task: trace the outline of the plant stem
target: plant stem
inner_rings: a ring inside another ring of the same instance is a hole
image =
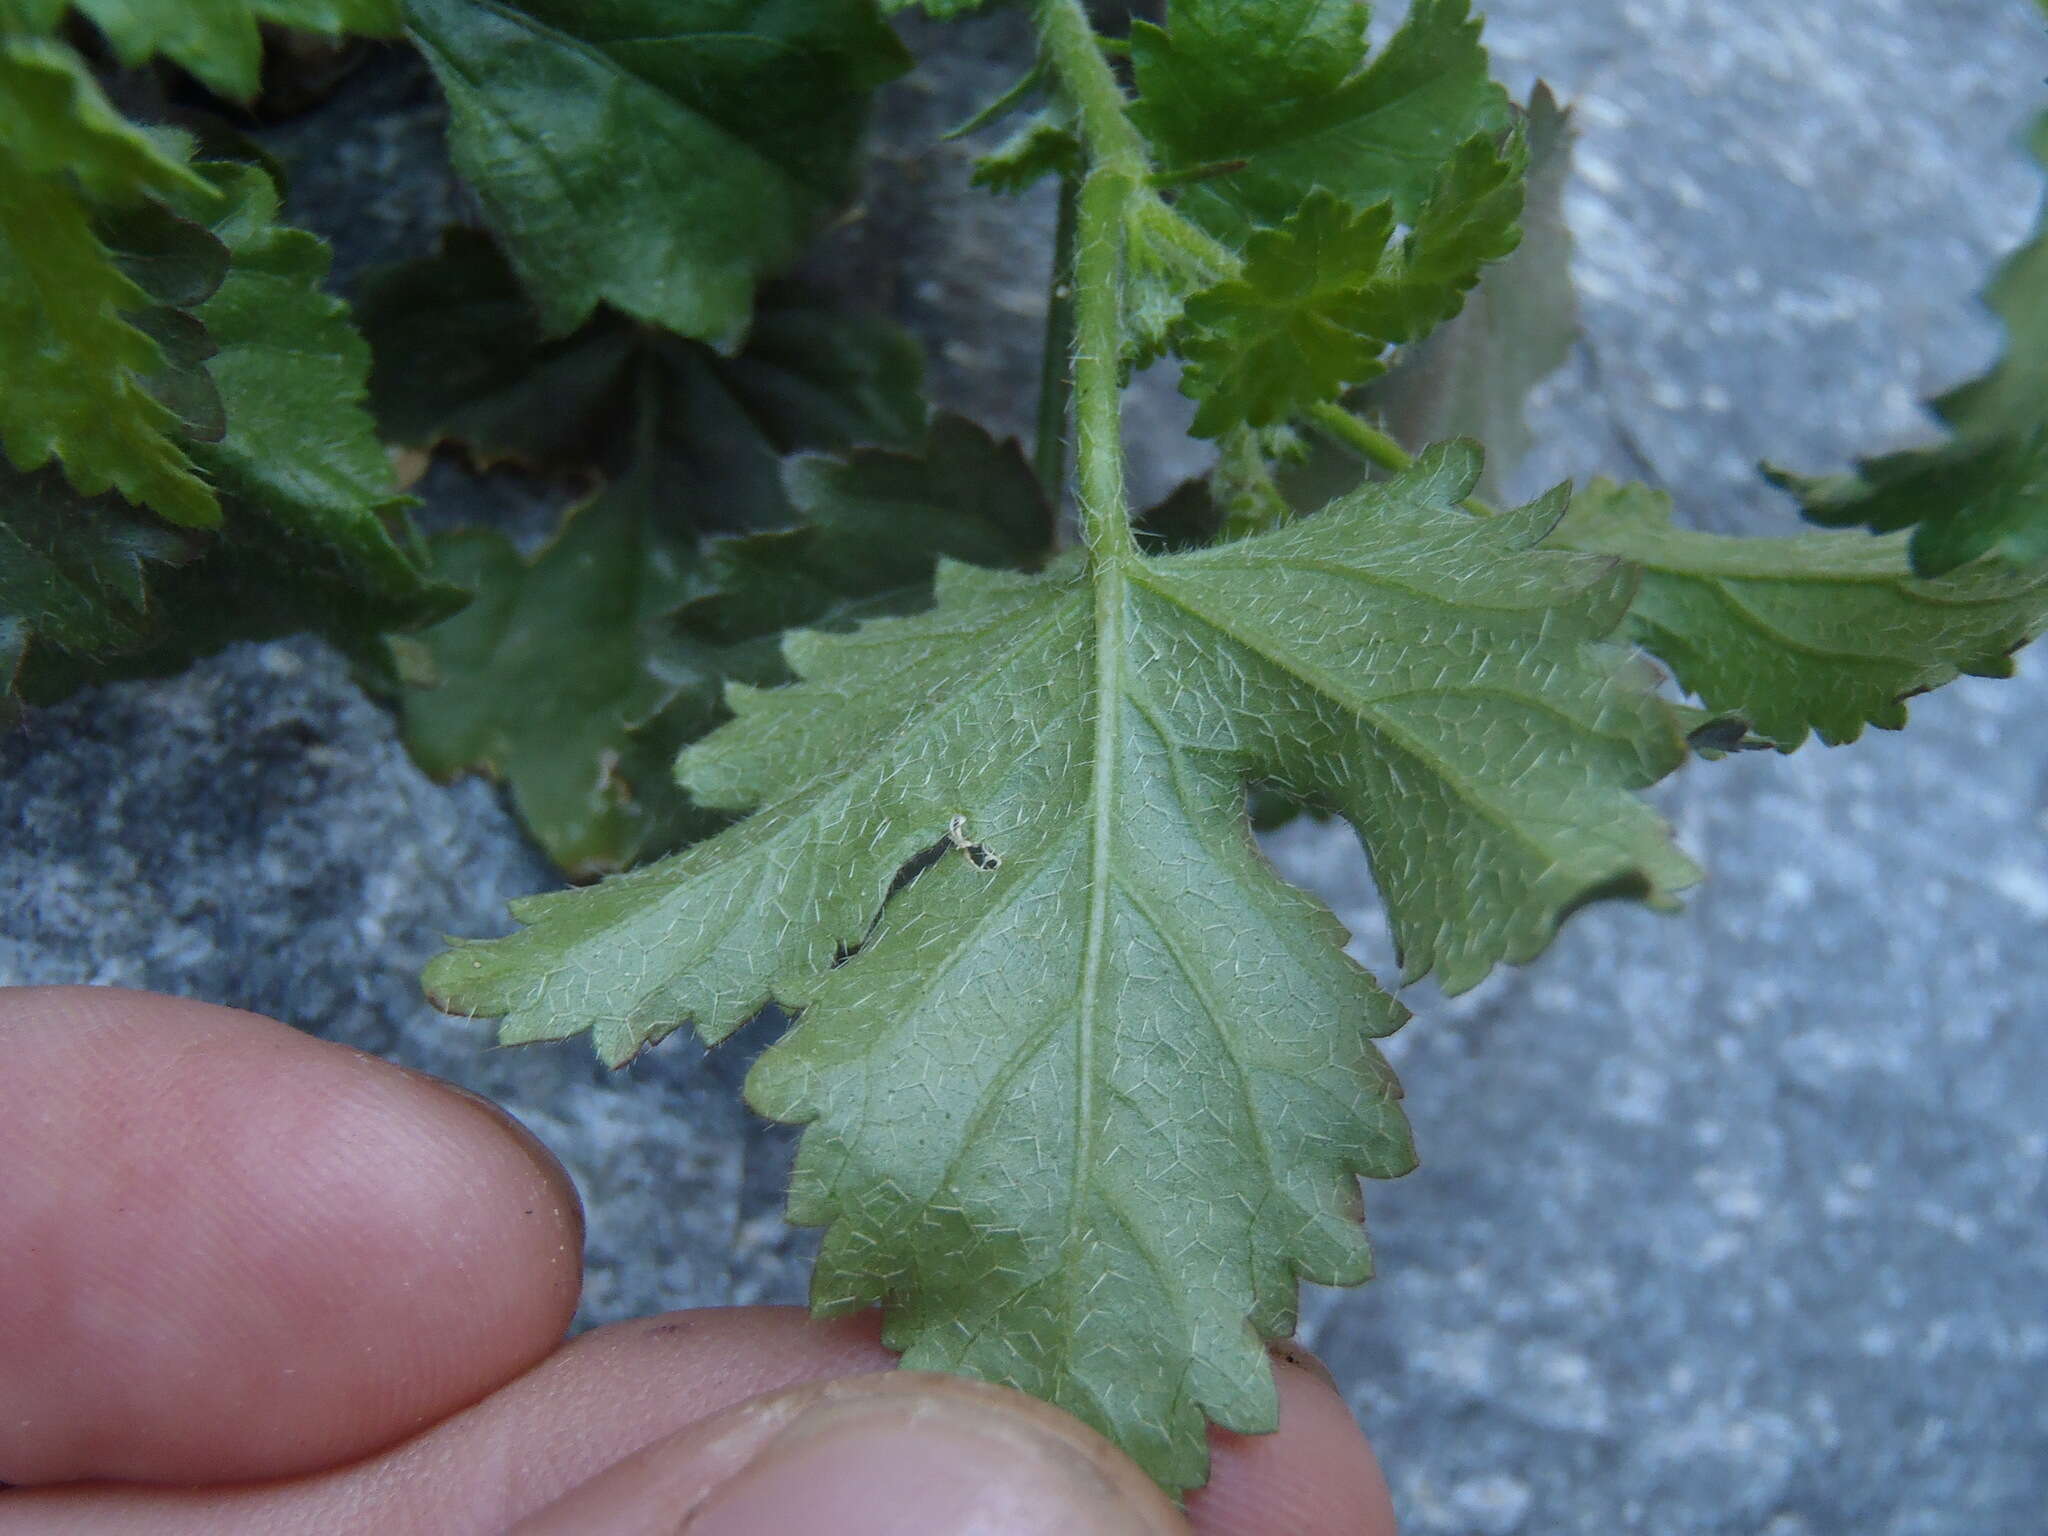
[[[1084,540],[1094,565],[1119,564],[1137,554],[1128,519],[1121,434],[1122,274],[1125,207],[1136,185],[1130,173],[1101,164],[1089,173],[1079,195],[1073,284],[1076,307],[1073,380],[1078,490]]]
[[[1124,92],[1101,52],[1098,38],[1082,0],[1036,0],[1036,19],[1043,52],[1076,116],[1091,166],[1077,198],[1071,285],[1074,303],[1072,388],[1078,497],[1084,544],[1097,571],[1117,568],[1138,555],[1128,516],[1121,432],[1122,361],[1125,337],[1122,291],[1128,209],[1151,165],[1146,145],[1127,115]]]
[[[1389,435],[1333,402],[1313,406],[1308,413],[1309,421],[1327,436],[1374,465],[1396,472],[1404,471],[1414,466],[1414,457]],[[1484,500],[1473,496],[1462,504],[1476,515],[1491,517],[1498,511]]]
[[[1146,143],[1127,116],[1125,96],[1102,53],[1099,40],[1081,0],[1037,0],[1037,26],[1043,48],[1073,106],[1093,167],[1121,172],[1135,180],[1148,175],[1150,166]]]
[[[1067,464],[1066,443],[1071,395],[1071,372],[1075,325],[1074,260],[1079,198],[1079,182],[1073,177],[1061,178],[1054,253],[1049,284],[1034,447],[1034,464],[1040,484],[1057,512],[1064,500]]]

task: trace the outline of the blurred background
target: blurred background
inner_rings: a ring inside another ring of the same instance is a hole
[[[1709,878],[1677,920],[1613,905],[1581,912],[1543,959],[1454,1000],[1411,987],[1416,1019],[1392,1044],[1424,1161],[1417,1174],[1367,1192],[1382,1278],[1357,1292],[1308,1295],[1301,1336],[1328,1359],[1378,1446],[1409,1532],[2027,1533],[2048,1526],[2048,656],[2023,654],[2016,681],[1965,680],[1915,704],[1909,733],[1688,766],[1658,797]],[[2042,185],[2020,139],[2047,99],[2048,35],[2028,0],[1872,0],[1787,7],[1762,0],[1494,0],[1487,33],[1499,76],[1519,98],[1540,77],[1575,111],[1580,143],[1566,197],[1583,338],[1531,403],[1537,447],[1511,482],[1519,492],[1594,473],[1664,485],[1695,525],[1731,532],[1793,531],[1791,506],[1754,474],[1761,457],[1815,472],[1934,435],[1918,401],[1982,369],[2000,343],[1972,295],[2034,220]],[[440,1017],[421,1002],[415,976],[445,935],[504,932],[503,901],[559,882],[486,783],[432,784],[331,652],[291,642],[236,648],[173,680],[92,690],[0,738],[0,982],[141,986],[258,1010],[465,1083],[512,1106],[569,1164],[591,1216],[585,1325],[666,1307],[801,1298],[812,1240],[778,1218],[791,1138],[738,1103],[744,1067],[778,1025],[766,1019],[710,1055],[678,1037],[614,1077],[579,1045],[491,1051],[488,1025]],[[887,308],[926,341],[932,399],[1014,433],[1031,420],[1051,195],[1008,202],[966,188],[974,144],[932,143],[1028,64],[1027,32],[1003,14],[946,27],[905,23],[921,68],[883,93],[869,197],[811,274]],[[289,216],[333,241],[341,290],[474,214],[441,149],[442,111],[426,71],[398,47],[369,50],[327,95],[260,132],[293,177]],[[1368,966],[1393,974],[1361,852],[1347,829],[1300,821],[1268,839],[1275,862],[1337,908]],[[430,517],[545,527],[571,489],[438,459],[418,486]],[[1141,492],[1199,467],[1170,378],[1151,378],[1130,413]]]

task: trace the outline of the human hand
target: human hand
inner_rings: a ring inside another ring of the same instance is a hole
[[[0,992],[0,1481],[25,1485],[0,1493],[0,1536],[334,1533],[770,1533],[1204,1533],[1208,1536],[1379,1536],[1394,1530],[1384,1483],[1346,1406],[1314,1364],[1278,1363],[1282,1427],[1271,1437],[1213,1434],[1213,1481],[1189,1497],[1185,1521],[1132,1464],[1076,1420],[1018,1393],[948,1377],[890,1371],[874,1317],[817,1323],[795,1308],[705,1309],[611,1325],[562,1342],[581,1286],[581,1206],[562,1166],[510,1116],[461,1090],[247,1013],[139,992],[51,987]]]

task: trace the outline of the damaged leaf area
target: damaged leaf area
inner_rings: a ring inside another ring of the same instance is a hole
[[[1627,610],[1634,578],[1616,561],[1536,548],[1562,509],[1556,498],[1491,521],[1458,510],[1480,472],[1476,453],[1455,445],[1294,525],[1208,550],[1060,565],[1038,578],[946,565],[932,612],[788,641],[793,686],[731,691],[735,719],[683,754],[681,777],[705,805],[757,814],[683,853],[589,889],[519,902],[522,933],[451,950],[429,968],[429,992],[452,1011],[503,1016],[506,1043],[589,1034],[614,1065],[685,1024],[716,1042],[774,998],[802,1017],[750,1076],[749,1099],[768,1116],[807,1124],[790,1205],[795,1221],[828,1224],[813,1299],[828,1312],[887,1302],[887,1340],[908,1366],[966,1371],[1033,1390],[1111,1434],[1170,1488],[1202,1480],[1204,1418],[1241,1431],[1271,1428],[1276,1407],[1258,1343],[1292,1327],[1297,1279],[1355,1283],[1369,1271],[1352,1176],[1400,1174],[1412,1159],[1392,1077],[1370,1043],[1405,1015],[1343,951],[1345,933],[1323,907],[1278,881],[1250,842],[1244,787],[1265,778],[1340,809],[1366,841],[1411,977],[1433,970],[1453,989],[1540,948],[1566,911],[1620,889],[1666,901],[1696,873],[1633,793],[1678,765],[1685,744],[1646,667],[1606,641]],[[943,858],[883,904],[899,871],[941,838],[986,856]]]

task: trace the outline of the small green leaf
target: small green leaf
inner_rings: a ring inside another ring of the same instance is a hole
[[[1784,538],[1731,538],[1674,528],[1669,496],[1644,486],[1596,481],[1580,493],[1550,542],[1562,547],[1622,557],[1644,570],[1627,626],[1635,641],[1673,667],[1678,681],[1712,711],[1740,715],[1756,734],[1789,753],[1813,731],[1831,745],[1854,741],[1868,724],[1896,730],[1906,723],[1906,699],[1968,674],[2009,677],[2012,652],[2048,628],[2048,572],[1983,561],[1934,580],[1915,578],[1907,562],[1905,538],[1846,533]]]
[[[1520,242],[1510,256],[1487,268],[1459,314],[1401,352],[1388,373],[1368,386],[1357,408],[1380,421],[1397,442],[1413,445],[1468,436],[1487,445],[1487,473],[1480,486],[1481,496],[1498,500],[1504,478],[1527,451],[1530,440],[1522,409],[1530,390],[1563,363],[1577,335],[1576,301],[1571,278],[1571,237],[1563,215],[1563,192],[1569,176],[1573,126],[1546,86],[1537,84],[1523,118],[1529,158]]]
[[[653,775],[627,778],[621,757],[624,740],[669,704],[677,683],[659,668],[660,619],[693,594],[694,552],[688,542],[665,537],[644,501],[660,493],[643,479],[609,488],[572,513],[555,539],[529,563],[499,533],[465,529],[434,540],[436,576],[476,595],[467,608],[422,635],[434,685],[404,695],[406,743],[423,768],[444,780],[477,770],[505,781],[520,817],[573,879],[621,868],[646,847],[660,852],[722,823],[720,818],[693,813],[663,764]]]
[[[1032,115],[992,151],[975,159],[971,184],[1010,194],[1021,193],[1046,175],[1078,176],[1084,164],[1084,152],[1065,109],[1053,107]]]
[[[1487,139],[1474,139],[1455,156],[1405,240],[1394,246],[1395,215],[1389,203],[1355,211],[1319,189],[1280,228],[1255,232],[1247,244],[1243,274],[1187,300],[1184,392],[1201,403],[1192,430],[1213,437],[1236,425],[1271,426],[1382,372],[1388,345],[1414,340],[1459,310],[1483,263],[1507,255],[1518,241],[1523,159],[1519,144],[1500,157]]]
[[[1132,27],[1131,50],[1140,99],[1133,112],[1168,174],[1243,160],[1243,169],[1188,185],[1176,206],[1219,237],[1242,241],[1253,225],[1280,225],[1318,188],[1355,209],[1391,201],[1397,220],[1412,223],[1435,186],[1442,166],[1474,136],[1503,134],[1512,123],[1507,96],[1492,80],[1468,0],[1416,0],[1388,47],[1366,62],[1365,7],[1346,0],[1171,0],[1166,30],[1141,22]]]
[[[418,585],[418,564],[385,533],[384,523],[405,505],[364,403],[370,355],[343,302],[321,290],[330,258],[325,244],[305,231],[277,224],[277,189],[261,168],[217,163],[206,168],[219,193],[210,227],[232,254],[227,278],[195,312],[218,349],[208,366],[226,411],[228,429],[218,443],[195,443],[191,451],[220,488],[296,535],[352,549],[352,559],[376,565],[375,590],[401,591]]]
[[[219,94],[245,102],[256,95],[261,83],[262,42],[258,24],[267,23],[333,35],[351,34],[389,36],[399,32],[398,0],[71,0],[101,30],[121,63],[131,68],[158,54],[171,59]]]
[[[2032,239],[2008,259],[1986,293],[1987,303],[2007,325],[2007,354],[1989,373],[1930,402],[1953,435],[1937,447],[1896,453],[1861,462],[1853,474],[1814,478],[1773,470],[1767,476],[1799,497],[1805,517],[1829,527],[1862,526],[1881,533],[1912,527],[1911,556],[1914,569],[1924,576],[1941,575],[1987,555],[2028,564],[2048,562],[2048,217]],[[2034,158],[2048,165],[2048,116],[2033,131]]]
[[[908,1364],[1004,1380],[1071,1410],[1112,1437],[1170,1489],[1202,1480],[1205,1418],[1244,1432],[1271,1429],[1277,1408],[1260,1340],[1292,1328],[1297,1278],[1356,1283],[1370,1270],[1353,1177],[1402,1173],[1413,1160],[1392,1077],[1368,1041],[1404,1015],[1343,952],[1344,933],[1320,905],[1278,883],[1248,838],[1246,784],[1265,778],[1340,809],[1365,838],[1411,976],[1434,968],[1452,989],[1541,949],[1566,911],[1595,896],[1627,891],[1661,900],[1696,874],[1631,791],[1672,770],[1685,748],[1644,667],[1602,641],[1626,613],[1632,578],[1618,562],[1534,548],[1557,518],[1556,500],[1488,521],[1456,510],[1479,474],[1474,452],[1434,449],[1412,472],[1276,531],[1184,555],[1058,563],[1037,579],[946,565],[932,612],[788,642],[797,685],[731,693],[737,718],[683,754],[682,778],[703,804],[757,813],[687,852],[585,891],[516,903],[524,932],[443,955],[426,980],[443,1007],[504,1017],[507,1042],[592,1034],[601,1058],[616,1064],[686,1023],[716,1041],[774,997],[803,1014],[752,1073],[748,1095],[765,1114],[807,1124],[791,1195],[794,1220],[828,1223],[812,1297],[828,1313],[884,1302],[886,1340]],[[906,864],[938,861],[898,890]]]
[[[852,195],[869,93],[907,67],[907,55],[867,0],[799,0],[771,8],[735,0],[632,0],[596,8],[570,0],[405,0],[406,20],[450,100],[450,152],[478,195],[553,336],[575,329],[601,303],[729,351],[746,335],[756,283],[788,266],[825,214]]]

